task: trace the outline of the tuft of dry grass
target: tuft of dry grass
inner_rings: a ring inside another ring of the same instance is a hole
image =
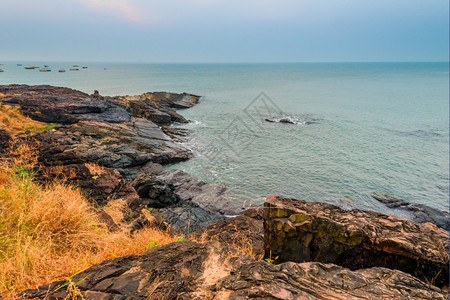
[[[152,247],[178,241],[179,237],[171,235],[157,228],[144,228],[131,236],[126,230],[115,232],[109,232],[106,225],[101,222],[87,200],[82,195],[80,190],[59,180],[43,186],[33,181],[33,173],[37,160],[36,151],[26,144],[15,147],[10,156],[1,158],[0,171],[0,299],[14,299],[15,294],[25,289],[32,288],[58,280],[66,279],[76,273],[104,260],[131,254],[140,254]],[[121,221],[121,212],[125,207],[122,202],[118,201],[109,206],[107,210],[117,221]]]
[[[90,163],[85,163],[85,165],[88,169],[91,174],[95,176],[99,176],[104,173],[105,169],[104,167],[99,165],[95,163],[89,162]]]
[[[32,132],[44,132],[55,128],[56,124],[49,124],[33,120],[30,118],[23,115],[17,108],[13,108],[7,105],[0,104],[0,127],[7,131],[12,136],[29,131]]]

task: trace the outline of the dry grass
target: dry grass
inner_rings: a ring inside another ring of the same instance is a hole
[[[125,231],[112,233],[107,231],[106,225],[101,223],[87,200],[83,197],[78,189],[60,182],[54,182],[44,186],[38,184],[33,181],[33,169],[37,161],[36,152],[27,145],[16,146],[13,153],[7,158],[3,157],[0,166],[0,299],[13,298],[15,294],[25,289],[32,288],[58,280],[65,279],[74,274],[104,260],[129,254],[139,254],[154,246],[175,242],[180,237],[172,236],[156,228],[146,228],[131,236]],[[123,203],[116,201],[106,209],[119,223],[121,219],[121,212],[124,208]]]
[[[89,163],[85,163],[85,165],[88,169],[91,174],[95,176],[98,176],[104,173],[105,168],[104,167],[99,165],[95,163],[91,163],[91,162]]]
[[[0,104],[0,127],[7,131],[12,136],[28,131],[33,132],[42,132],[47,131],[53,129],[55,125],[36,121],[29,118],[20,113],[18,109],[11,107],[7,105]]]

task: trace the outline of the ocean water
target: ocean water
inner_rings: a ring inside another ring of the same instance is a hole
[[[0,84],[21,83],[66,86],[90,93],[97,89],[103,95],[138,94],[149,91],[187,92],[203,96],[198,105],[180,112],[192,123],[176,125],[193,131],[192,138],[186,144],[195,154],[195,159],[167,166],[172,169],[181,169],[207,182],[223,183],[234,191],[236,200],[246,206],[261,205],[267,195],[273,193],[293,198],[334,203],[347,208],[353,207],[381,211],[387,213],[393,212],[368,196],[370,192],[388,193],[405,199],[410,202],[424,204],[443,210],[449,210],[449,63],[309,63],[287,64],[120,64],[67,62],[4,62],[4,72],[0,74]],[[54,71],[45,73],[16,66],[16,63],[23,63],[23,66],[48,64]],[[295,124],[265,122],[264,118],[286,118],[290,118]],[[69,69],[73,63],[80,65],[80,71],[72,73]],[[61,67],[68,69],[64,74],[56,71]],[[81,69],[85,64],[89,69]]]

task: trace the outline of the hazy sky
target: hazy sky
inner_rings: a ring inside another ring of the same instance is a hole
[[[449,0],[231,0],[0,0],[0,60],[53,60],[148,62],[288,62],[333,61],[449,61]]]

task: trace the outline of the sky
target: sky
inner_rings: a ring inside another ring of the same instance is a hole
[[[0,61],[75,61],[180,63],[201,62],[344,62],[413,61],[449,61],[449,0],[231,0],[0,0]]]

